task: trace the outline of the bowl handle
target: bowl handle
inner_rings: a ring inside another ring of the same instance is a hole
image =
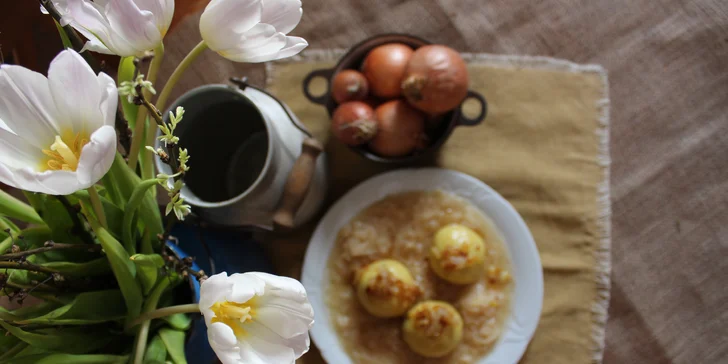
[[[487,114],[487,103],[484,97],[480,94],[476,92],[469,90],[466,97],[460,105],[460,114],[458,122],[458,125],[473,126],[480,124],[485,118]],[[477,100],[480,104],[480,113],[476,117],[472,119],[465,116],[463,112],[462,105],[470,98]]]
[[[331,69],[319,69],[311,72],[306,76],[303,82],[303,91],[305,95],[311,102],[322,105],[326,104],[330,90],[329,91],[330,86],[328,83],[329,79],[335,70]],[[319,96],[315,96],[310,93],[309,87],[312,80],[318,77],[324,77],[327,81],[327,88],[326,92]]]
[[[274,230],[287,230],[293,228],[294,220],[296,213],[301,206],[308,192],[314,176],[316,168],[316,162],[318,157],[324,149],[323,144],[312,138],[308,138],[303,141],[302,151],[301,154],[295,162],[291,170],[285,185],[282,197],[276,211],[273,216]]]

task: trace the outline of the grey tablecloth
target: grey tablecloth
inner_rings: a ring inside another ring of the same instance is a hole
[[[304,0],[304,18],[294,33],[307,39],[313,48],[344,48],[371,35],[387,32],[407,32],[463,51],[550,56],[582,63],[600,63],[609,71],[612,110],[611,127],[613,227],[613,260],[612,293],[604,363],[728,363],[728,230],[728,73],[728,0],[555,0],[545,1],[523,0]],[[249,75],[257,84],[263,84],[263,67],[231,64],[210,52],[185,77],[180,89],[223,80],[231,75]],[[199,39],[196,16],[186,19],[167,39],[167,57],[178,62]],[[162,69],[161,80],[166,79],[172,69]]]

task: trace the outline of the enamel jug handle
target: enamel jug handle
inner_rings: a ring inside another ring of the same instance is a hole
[[[313,138],[308,138],[303,141],[301,154],[295,162],[293,166],[286,182],[281,200],[273,216],[274,230],[284,230],[293,228],[295,215],[302,204],[306,196],[312,182],[316,167],[316,162],[318,157],[324,149],[322,144]]]

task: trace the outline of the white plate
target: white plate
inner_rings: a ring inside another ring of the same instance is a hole
[[[311,334],[325,360],[332,364],[352,364],[351,360],[340,343],[330,318],[330,314],[325,302],[325,291],[328,284],[327,262],[340,229],[358,213],[375,202],[389,195],[409,191],[441,190],[461,196],[480,209],[491,219],[504,238],[512,263],[515,288],[512,311],[500,340],[489,354],[476,364],[516,364],[523,354],[536,329],[541,313],[543,297],[543,281],[542,268],[537,248],[529,229],[514,208],[500,195],[480,180],[462,173],[443,169],[430,168],[398,170],[376,176],[360,184],[346,194],[328,211],[315,230],[306,253],[303,269],[302,280],[316,315],[316,321]]]

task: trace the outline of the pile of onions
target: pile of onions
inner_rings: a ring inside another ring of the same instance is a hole
[[[350,101],[339,106],[335,111],[333,115],[331,128],[334,135],[344,143],[350,146],[358,146],[369,142],[377,133],[377,122],[375,121],[374,110],[370,106],[363,102],[357,101]]]
[[[426,139],[424,131],[425,121],[425,116],[402,100],[393,100],[385,103],[378,107],[375,112],[375,117],[378,123],[378,131],[369,144],[369,148],[375,153],[381,156],[388,157],[400,157],[408,155],[414,152],[422,143]]]
[[[406,45],[398,43],[390,43],[374,48],[366,57],[362,65],[362,72],[370,84],[371,89],[374,95],[381,98],[395,98],[401,96],[401,84],[404,78],[406,68],[414,52],[413,49]]]
[[[448,118],[445,113],[458,107],[466,98],[468,90],[468,76],[465,63],[458,53],[452,49],[441,45],[426,45],[415,50],[402,43],[389,43],[374,48],[366,56],[361,66],[361,72],[350,69],[339,71],[332,80],[331,96],[339,105],[332,117],[332,132],[340,141],[350,146],[367,146],[371,152],[383,157],[405,157],[425,148],[429,143],[427,132],[436,132],[441,122]]]
[[[449,111],[457,107],[466,98],[468,90],[468,75],[466,65],[461,56],[451,48],[440,45],[427,45],[417,49],[412,56],[408,65],[401,85],[404,97],[415,107],[429,114],[436,114]]]

